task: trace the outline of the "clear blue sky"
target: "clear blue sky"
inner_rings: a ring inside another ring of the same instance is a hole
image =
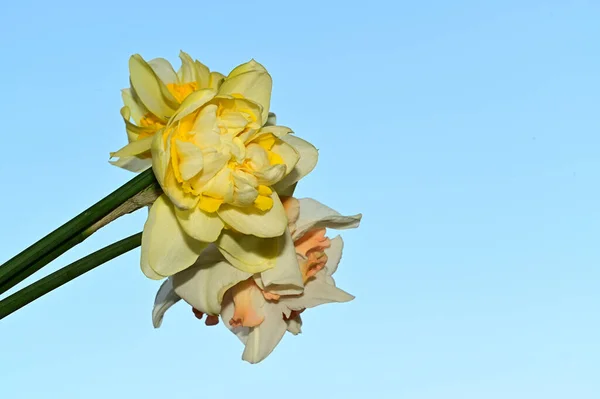
[[[600,23],[600,4],[594,0],[478,1],[201,2],[48,2],[22,0],[0,4],[2,150],[0,212],[0,262],[7,259],[133,176],[108,164],[108,154],[125,143],[119,90],[128,85],[127,57],[136,52],[147,58],[165,57],[176,63],[180,48],[222,73],[253,57],[265,65],[275,79],[272,106],[280,121],[320,148],[320,165],[299,187],[299,196],[312,196],[344,213],[364,213],[362,228],[344,233],[346,252],[336,278],[340,286],[358,297],[352,303],[326,306],[305,313],[302,336],[287,336],[271,357],[255,367],[241,361],[242,345],[223,326],[208,329],[193,317],[188,307],[179,304],[166,317],[161,330],[152,329],[150,314],[157,285],[139,272],[139,249],[101,267],[0,322],[0,397],[7,398],[290,398],[531,399],[600,398],[600,156]],[[142,228],[146,213],[140,212],[111,225],[53,264],[49,271]]]

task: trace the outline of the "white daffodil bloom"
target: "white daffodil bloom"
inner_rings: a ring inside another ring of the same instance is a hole
[[[272,268],[253,274],[241,270],[230,263],[230,258],[212,245],[201,255],[193,266],[170,277],[161,287],[156,297],[153,313],[153,323],[156,328],[161,325],[164,314],[173,304],[182,299],[192,306],[197,317],[207,314],[207,325],[216,324],[218,315],[224,320],[224,324],[246,345],[242,358],[251,363],[258,363],[270,354],[287,331],[295,335],[301,332],[302,321],[300,315],[305,309],[332,302],[346,302],[352,300],[353,296],[336,287],[333,277],[342,255],[343,242],[340,236],[330,239],[326,236],[326,228],[345,229],[358,227],[362,215],[344,216],[312,199],[297,199],[287,197],[283,201],[289,223],[282,244],[278,250]]]

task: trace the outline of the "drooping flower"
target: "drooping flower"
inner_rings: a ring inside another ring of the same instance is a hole
[[[158,279],[174,274],[192,265],[202,250],[211,242],[215,242],[226,258],[236,267],[250,273],[259,273],[274,266],[274,252],[283,245],[287,218],[278,194],[283,192],[312,170],[317,162],[318,152],[311,144],[292,135],[290,128],[274,125],[275,119],[269,113],[272,79],[263,66],[253,60],[234,68],[217,90],[208,88],[195,91],[185,98],[178,110],[172,115],[165,128],[154,135],[151,147],[153,170],[165,194],[151,207],[142,242],[142,269],[147,276]]]
[[[331,239],[326,236],[326,228],[344,229],[357,227],[362,215],[344,216],[314,200],[287,198],[284,203],[289,220],[286,244],[278,255],[275,267],[261,273],[250,274],[236,268],[213,247],[200,256],[194,266],[172,276],[161,287],[156,297],[153,312],[153,323],[155,327],[160,327],[165,311],[182,298],[192,306],[194,314],[199,318],[206,314],[206,325],[217,324],[219,315],[225,324],[246,346],[242,358],[251,363],[260,362],[270,354],[287,331],[295,335],[301,332],[302,320],[300,314],[305,310],[325,303],[351,301],[353,296],[336,287],[333,277],[341,258],[343,242],[340,236]]]
[[[121,114],[125,122],[129,144],[115,152],[111,153],[111,158],[118,158],[110,163],[135,172],[143,170],[151,166],[151,158],[150,149],[153,136],[167,125],[169,119],[177,110],[185,99],[195,91],[209,88],[217,91],[224,79],[223,75],[217,72],[210,72],[209,68],[197,60],[193,60],[187,53],[180,51],[181,68],[176,72],[170,63],[162,58],[156,58],[147,62],[138,54],[132,56],[129,61],[130,81],[130,88],[122,90],[122,97],[124,105],[121,109]]]

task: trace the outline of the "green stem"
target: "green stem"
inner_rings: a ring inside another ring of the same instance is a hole
[[[0,320],[51,291],[104,263],[141,245],[141,240],[142,232],[123,239],[93,253],[43,278],[0,301]]]
[[[86,232],[86,230],[116,209],[122,204],[146,188],[155,184],[155,178],[152,169],[148,169],[131,180],[71,220],[52,232],[0,266],[0,286],[4,293],[8,286],[13,286],[57,257],[89,236],[93,232]],[[16,279],[17,275],[26,277]]]

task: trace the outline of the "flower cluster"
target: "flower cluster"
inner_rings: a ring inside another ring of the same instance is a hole
[[[353,297],[336,287],[332,276],[341,257],[342,243],[341,237],[327,238],[326,228],[343,229],[359,226],[361,215],[344,216],[312,199],[297,199],[291,196],[298,181],[314,169],[319,155],[314,146],[294,135],[290,128],[277,125],[275,116],[270,110],[272,79],[264,67],[253,60],[235,68],[226,76],[211,70],[182,51],[180,71],[175,72],[168,60],[156,59],[146,62],[138,55],[131,57],[129,65],[131,87],[123,91],[124,107],[120,110],[125,122],[129,144],[112,154],[114,165],[133,171],[141,171],[151,166],[163,192],[151,207],[142,238],[141,269],[151,279],[166,279],[157,294],[153,315],[154,327],[160,326],[165,310],[181,299],[190,304],[197,318],[206,317],[206,325],[217,324],[219,319],[247,345],[242,358],[252,363],[262,361],[275,347],[286,331],[296,334],[300,333],[300,312],[323,303],[350,301]]]

